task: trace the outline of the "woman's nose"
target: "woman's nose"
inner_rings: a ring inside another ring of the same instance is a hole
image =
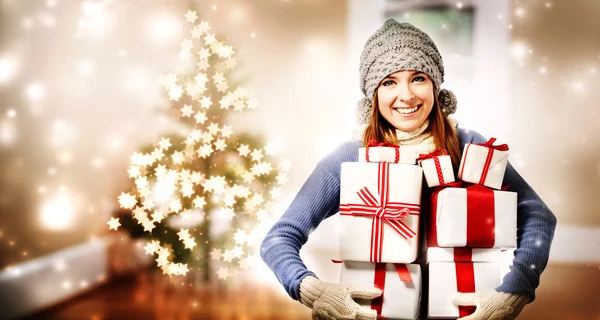
[[[415,96],[411,89],[409,85],[405,84],[401,85],[398,85],[397,90],[397,95],[400,100],[405,101],[409,101],[413,100]]]

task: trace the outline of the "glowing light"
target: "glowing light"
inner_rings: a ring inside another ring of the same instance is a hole
[[[66,263],[62,260],[58,260],[54,263],[54,267],[55,271],[60,272],[65,271],[67,267]]]
[[[10,81],[13,77],[18,67],[18,63],[17,63],[16,59],[10,56],[2,56],[4,57],[0,57],[0,83],[6,83]]]
[[[119,135],[113,134],[111,135],[109,135],[106,140],[106,145],[111,149],[116,150],[121,148],[123,144],[123,140]]]
[[[105,164],[105,162],[103,158],[97,157],[92,160],[92,166],[98,169],[103,168]]]
[[[524,17],[526,14],[526,12],[524,8],[523,7],[520,7],[516,8],[515,12],[516,16],[520,17]]]
[[[97,2],[85,1],[82,6],[83,15],[83,19],[79,21],[78,26],[83,29],[94,35],[103,35],[107,33],[109,29],[114,23],[114,17],[108,15],[104,9],[104,4]]]
[[[93,74],[94,70],[94,63],[89,60],[81,60],[77,65],[78,72],[83,75],[89,75]]]
[[[181,25],[177,19],[169,15],[163,15],[165,14],[150,19],[147,24],[147,30],[146,34],[149,39],[154,42],[161,44],[169,43],[177,39],[181,31]]]
[[[41,211],[40,220],[42,227],[51,230],[64,230],[71,226],[74,212],[71,200],[66,193],[56,196],[44,204]]]
[[[462,9],[463,7],[463,3],[462,2],[458,2],[457,1],[456,6],[458,9]]]
[[[251,38],[256,38],[256,33],[252,32],[250,35]]]
[[[176,180],[175,178],[167,178],[157,182],[152,192],[152,199],[156,204],[163,205],[168,203],[171,199],[175,190],[175,186]]]
[[[60,163],[65,164],[70,164],[72,161],[73,160],[73,156],[71,152],[67,151],[64,151],[60,153],[59,158]]]
[[[512,56],[518,60],[522,61],[523,60],[527,57],[528,49],[525,43],[521,42],[516,42],[512,44],[511,48],[511,52]]]
[[[12,109],[7,110],[7,116],[10,118],[15,118],[16,116],[16,110],[11,108]]]
[[[547,72],[547,68],[544,66],[543,66],[539,68],[539,73],[542,74],[546,74]]]
[[[45,96],[46,95],[46,91],[45,87],[38,83],[32,83],[26,86],[26,96],[30,101],[35,102],[42,100]]]
[[[62,286],[63,289],[67,290],[71,288],[71,282],[69,281],[63,281]]]

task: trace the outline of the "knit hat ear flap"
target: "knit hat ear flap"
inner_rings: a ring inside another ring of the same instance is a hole
[[[368,100],[365,96],[359,100],[359,101],[357,105],[357,112],[356,110],[357,119],[356,119],[359,125],[365,125],[369,123],[370,121],[371,112],[372,106],[372,102]]]
[[[441,89],[438,95],[438,101],[440,104],[441,110],[447,115],[453,114],[456,111],[457,107],[457,99],[453,92],[449,90],[445,89]]]

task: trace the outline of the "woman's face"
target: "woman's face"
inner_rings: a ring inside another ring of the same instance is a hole
[[[415,71],[398,71],[386,77],[380,84],[378,88],[378,101],[379,111],[384,118],[397,129],[406,132],[414,131],[422,125],[430,114],[434,103],[433,84],[427,75],[421,72]]]

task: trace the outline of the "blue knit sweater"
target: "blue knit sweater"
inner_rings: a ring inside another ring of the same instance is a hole
[[[262,242],[260,253],[262,258],[274,273],[289,295],[297,301],[300,297],[299,285],[305,276],[311,275],[317,277],[313,272],[309,271],[301,259],[299,253],[300,249],[307,241],[310,233],[318,227],[321,222],[339,211],[341,162],[358,162],[358,150],[361,146],[361,141],[350,141],[343,144],[320,161],[282,217],[275,223]],[[509,293],[524,294],[531,297],[532,302],[535,298],[535,290],[539,284],[540,276],[547,264],[550,248],[556,225],[556,219],[554,215],[535,192],[509,162],[502,185],[510,185],[508,191],[518,192],[518,234],[518,247],[514,253],[513,263],[508,274],[504,277],[503,282],[496,290]],[[465,143],[484,143],[488,140],[475,131],[458,128],[461,153]]]

